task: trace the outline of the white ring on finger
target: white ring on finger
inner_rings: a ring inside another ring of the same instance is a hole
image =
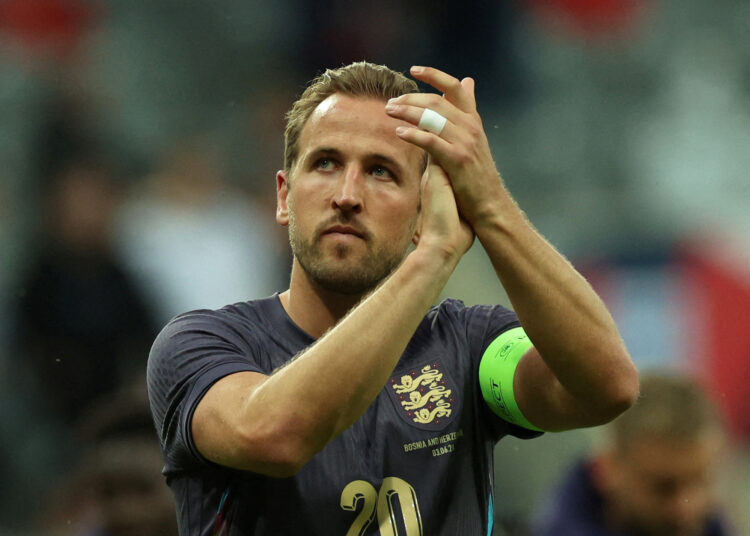
[[[439,113],[429,108],[425,108],[420,119],[418,126],[419,128],[433,133],[439,136],[445,126],[447,119]]]

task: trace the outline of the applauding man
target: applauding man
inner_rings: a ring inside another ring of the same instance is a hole
[[[535,231],[502,184],[476,109],[473,79],[458,80],[434,68],[412,67],[412,76],[436,88],[443,95],[418,93],[415,82],[385,67],[361,62],[323,73],[310,84],[288,114],[284,169],[277,174],[277,222],[287,227],[294,257],[289,289],[270,297],[180,315],[167,325],[154,343],[148,367],[149,395],[166,462],[164,473],[176,499],[182,535],[472,535],[492,532],[493,445],[506,434],[524,437],[607,422],[629,407],[638,395],[638,376],[608,311],[581,275]],[[476,236],[498,273],[486,286],[503,285],[515,310],[496,305],[467,307],[453,298],[434,305],[447,280]]]

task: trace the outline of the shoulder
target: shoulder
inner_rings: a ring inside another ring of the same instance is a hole
[[[466,308],[465,304],[460,300],[451,298],[447,298],[429,309],[423,320],[422,325],[429,325],[433,326],[440,322],[447,322],[451,321],[456,322],[460,321]]]
[[[158,334],[152,346],[149,356],[150,369],[155,363],[165,361],[177,356],[189,359],[196,356],[196,352],[204,353],[209,352],[214,353],[237,352],[246,354],[261,343],[269,329],[266,324],[269,320],[263,313],[265,299],[261,299],[229,305],[216,310],[204,309],[195,310],[180,314],[169,321]]]
[[[467,306],[461,299],[447,298],[431,308],[424,319],[432,325],[448,322],[461,326],[466,332],[469,337],[479,337],[483,339],[487,337],[494,337],[507,330],[520,325],[515,312],[502,305],[477,305]]]
[[[434,319],[440,317],[448,317],[463,318],[475,316],[487,316],[507,314],[515,316],[513,311],[499,304],[491,305],[466,305],[462,300],[454,298],[445,298],[439,303],[430,308],[426,316],[429,319]]]
[[[268,299],[261,299],[237,303],[225,306],[219,309],[199,309],[186,312],[178,315],[173,318],[164,326],[157,339],[169,338],[179,334],[190,333],[197,336],[204,335],[236,335],[254,328],[260,328],[269,319],[263,313],[265,303]]]
[[[477,366],[484,351],[495,338],[505,331],[519,325],[517,318],[514,312],[500,305],[480,305],[468,306],[458,299],[449,298],[442,301],[430,309],[412,339],[411,348],[436,350],[436,345],[445,350],[450,350],[451,359],[469,359]]]

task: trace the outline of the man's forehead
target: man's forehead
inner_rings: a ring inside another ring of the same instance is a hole
[[[342,94],[334,93],[322,101],[312,112],[308,122],[314,118],[321,117],[325,116],[335,109],[337,105],[341,106],[339,105]]]
[[[340,93],[334,93],[319,103],[313,111],[307,121],[305,127],[327,122],[348,122],[353,125],[359,122],[368,123],[371,127],[385,125],[397,120],[389,117],[385,112],[385,99],[367,96],[356,96]]]

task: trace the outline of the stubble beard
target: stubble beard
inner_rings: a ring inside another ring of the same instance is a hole
[[[302,268],[315,283],[325,290],[345,295],[362,295],[372,290],[395,270],[402,261],[409,244],[397,245],[384,244],[373,249],[369,240],[367,244],[367,254],[358,261],[348,258],[353,254],[351,245],[345,244],[335,244],[332,255],[326,255],[320,242],[321,236],[317,232],[312,240],[303,238],[296,227],[294,215],[290,213],[288,230],[291,248],[294,256]]]

